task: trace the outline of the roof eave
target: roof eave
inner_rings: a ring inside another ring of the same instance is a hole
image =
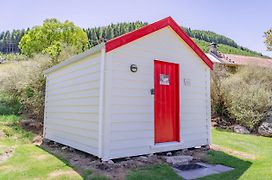
[[[81,60],[81,59],[96,53],[100,51],[104,48],[105,48],[105,43],[101,43],[86,51],[71,57],[66,60],[65,60],[58,64],[50,68],[45,70],[43,73],[46,75],[59,69],[63,67],[78,61]]]

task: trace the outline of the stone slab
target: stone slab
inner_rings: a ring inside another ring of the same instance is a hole
[[[193,158],[192,156],[179,155],[181,156],[170,156],[168,157],[167,155],[166,159],[167,163],[174,165],[183,165],[187,164],[194,159]]]
[[[210,168],[216,171],[221,173],[226,172],[233,170],[233,168],[227,166],[221,165],[216,165],[212,167],[210,167]]]

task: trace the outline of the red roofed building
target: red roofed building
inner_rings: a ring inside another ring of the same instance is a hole
[[[209,57],[209,59],[216,64],[221,64],[229,66],[246,65],[251,65],[256,66],[267,67],[272,68],[272,59],[270,58],[257,57],[251,56],[247,56],[231,54],[224,54],[217,51],[217,46],[215,43],[211,43],[210,48],[210,52],[205,54]]]

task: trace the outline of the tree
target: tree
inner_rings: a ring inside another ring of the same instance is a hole
[[[265,32],[265,43],[267,47],[267,50],[272,51],[272,28],[270,29],[269,30]]]
[[[66,21],[62,23],[56,19],[48,19],[44,21],[42,26],[35,27],[27,32],[22,38],[19,44],[19,47],[22,53],[30,57],[37,53],[49,54],[52,59],[56,60],[62,50],[63,46],[71,46],[75,47],[78,52],[77,53],[87,50],[89,46],[87,34],[80,28],[76,26],[70,21]]]

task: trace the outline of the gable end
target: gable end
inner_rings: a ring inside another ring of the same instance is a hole
[[[105,44],[106,52],[109,52],[115,49],[131,42],[147,35],[157,31],[167,26],[170,26],[180,37],[205,63],[212,71],[213,67],[213,63],[205,54],[194,42],[181,28],[170,16],[166,18],[158,21],[149,25],[143,27],[139,29],[110,40]]]

